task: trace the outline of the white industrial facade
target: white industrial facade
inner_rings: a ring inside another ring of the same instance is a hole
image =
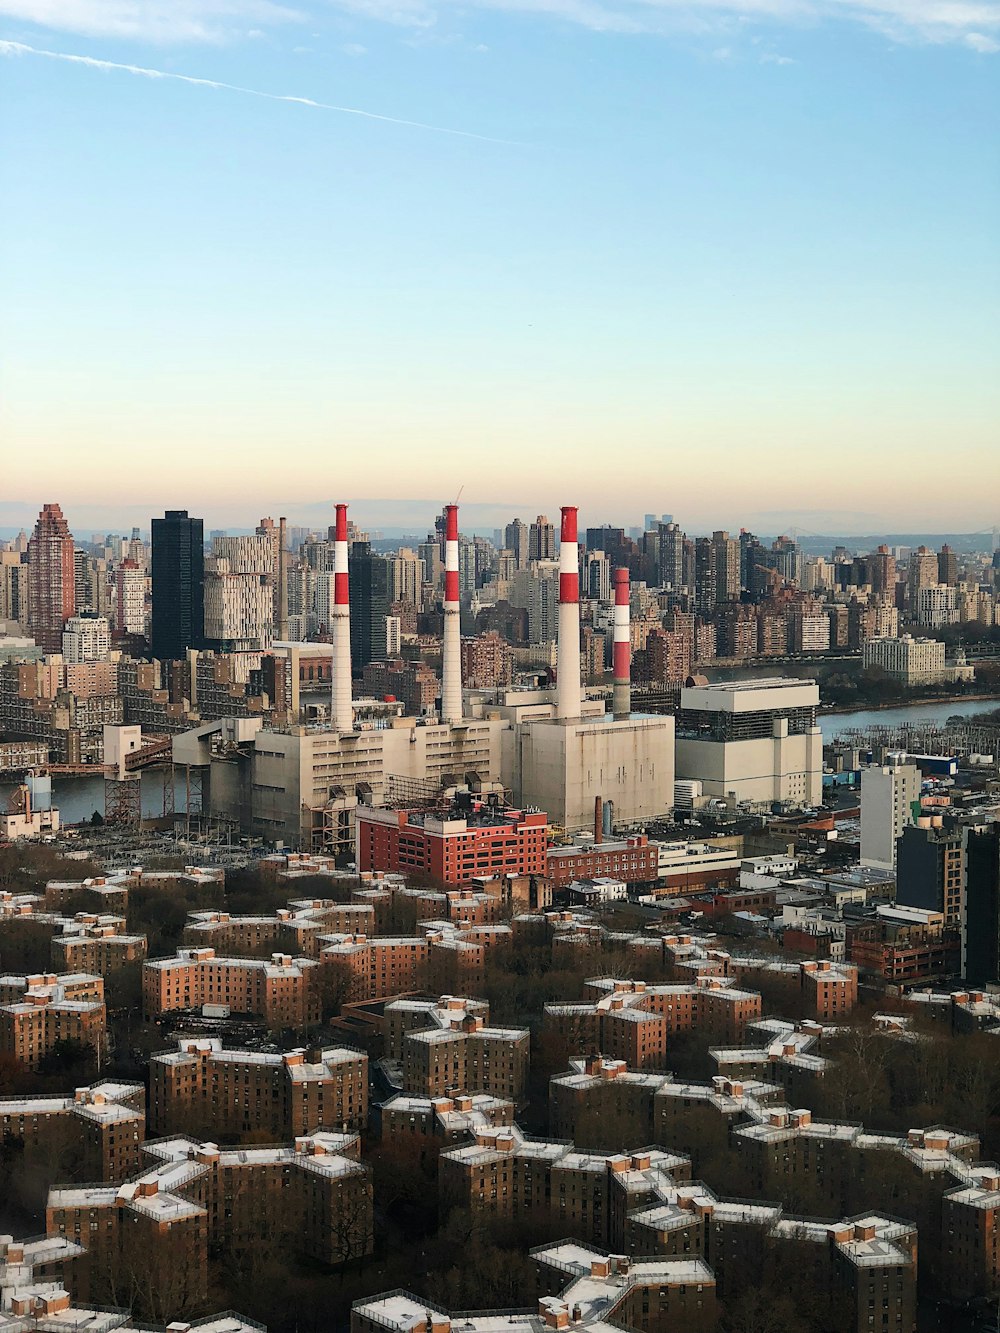
[[[820,692],[816,682],[773,677],[682,688],[676,738],[676,770],[678,779],[699,781],[706,796],[732,797],[739,801],[815,806],[822,801],[822,736],[815,717]]]

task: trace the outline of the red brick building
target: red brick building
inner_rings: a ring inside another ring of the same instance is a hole
[[[547,874],[555,891],[565,887],[575,880],[607,877],[621,880],[627,884],[642,884],[656,882],[659,869],[659,846],[650,843],[645,835],[637,835],[626,839],[596,843],[586,846],[575,844],[550,848],[547,855]]]
[[[399,811],[359,807],[357,813],[357,862],[359,871],[418,872],[441,884],[466,885],[478,876],[521,875],[545,875],[548,822],[545,813],[500,809],[477,804],[467,812],[456,812],[444,817],[412,811]]]

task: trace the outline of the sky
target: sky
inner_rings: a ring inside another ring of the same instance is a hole
[[[142,524],[163,507],[186,507],[216,526],[251,524],[262,514],[313,512],[338,499],[385,498],[396,522],[427,522],[428,507],[448,500],[531,515],[578,503],[584,520],[636,524],[646,512],[671,512],[689,530],[747,526],[765,531],[983,530],[1000,520],[1000,0],[0,0],[0,525],[56,499],[73,523]]]

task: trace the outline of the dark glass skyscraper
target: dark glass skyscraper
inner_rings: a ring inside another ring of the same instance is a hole
[[[151,646],[153,656],[161,660],[182,658],[189,647],[202,647],[204,627],[204,543],[203,520],[189,517],[187,511],[166,511],[164,519],[152,519],[151,558],[152,593]]]
[[[368,541],[355,541],[351,547],[349,566],[349,578],[352,670],[359,673],[372,661],[384,661],[386,657],[386,620],[391,604],[391,567],[388,559],[372,552]]]

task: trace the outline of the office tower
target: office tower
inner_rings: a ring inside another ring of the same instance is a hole
[[[761,542],[753,533],[742,530],[739,537],[740,555],[740,585],[747,593],[751,601],[758,602],[766,597],[770,587],[768,553]]]
[[[602,551],[592,551],[587,554],[585,572],[585,597],[590,600],[608,602],[611,597],[611,564],[606,554]]]
[[[423,566],[423,576],[426,583],[434,590],[441,589],[444,569],[443,554],[443,549],[440,543],[428,536],[427,541],[419,545],[418,554]]]
[[[924,816],[917,823],[904,827],[897,841],[896,871],[897,875],[896,904],[944,914],[945,925],[958,925],[962,919],[964,867],[963,830],[960,826],[944,827],[940,816],[932,818]]]
[[[964,831],[965,874],[964,879],[965,909],[962,944],[963,975],[969,986],[983,986],[1000,980],[1000,821],[979,827],[967,827]]]
[[[504,530],[504,546],[514,557],[516,569],[524,568],[527,564],[529,557],[530,531],[528,526],[519,519],[514,519]]]
[[[897,842],[906,825],[912,823],[918,815],[921,786],[921,774],[914,764],[906,762],[903,755],[890,755],[887,765],[866,767],[862,771],[861,796],[861,864],[885,870],[895,870]]]
[[[545,515],[538,515],[535,521],[531,524],[529,534],[529,560],[550,560],[555,558],[555,543],[554,526]]]
[[[203,520],[189,517],[188,511],[166,511],[164,518],[152,519],[151,556],[152,592],[151,647],[153,657],[163,660],[181,659],[189,648],[201,648],[204,640],[204,539]]]
[[[661,522],[657,527],[658,539],[657,562],[657,576],[661,587],[678,590],[684,586],[684,534],[675,522]]]
[[[110,652],[110,627],[106,617],[91,614],[70,617],[67,621],[62,634],[62,651],[65,662],[71,664],[108,660]]]
[[[944,544],[938,554],[937,559],[937,583],[951,587],[957,586],[958,574],[957,556],[948,544]]]
[[[372,552],[369,541],[355,541],[350,549],[349,574],[351,652],[352,669],[359,674],[370,661],[383,659],[385,647],[385,618],[389,613],[391,602],[391,565],[389,560]]]
[[[75,610],[81,611],[94,609],[94,601],[92,593],[91,572],[91,563],[86,552],[79,548],[74,548],[74,572]]]
[[[73,539],[59,504],[44,504],[28,544],[29,587],[28,606],[29,627],[37,645],[47,653],[61,652],[63,624],[75,613],[75,555]]]
[[[116,626],[119,634],[142,635],[145,631],[145,575],[134,559],[126,558],[119,564],[115,573],[116,607]]]
[[[770,565],[779,575],[786,582],[797,585],[801,584],[802,572],[801,552],[797,544],[794,540],[782,535],[777,538],[772,544]]]

